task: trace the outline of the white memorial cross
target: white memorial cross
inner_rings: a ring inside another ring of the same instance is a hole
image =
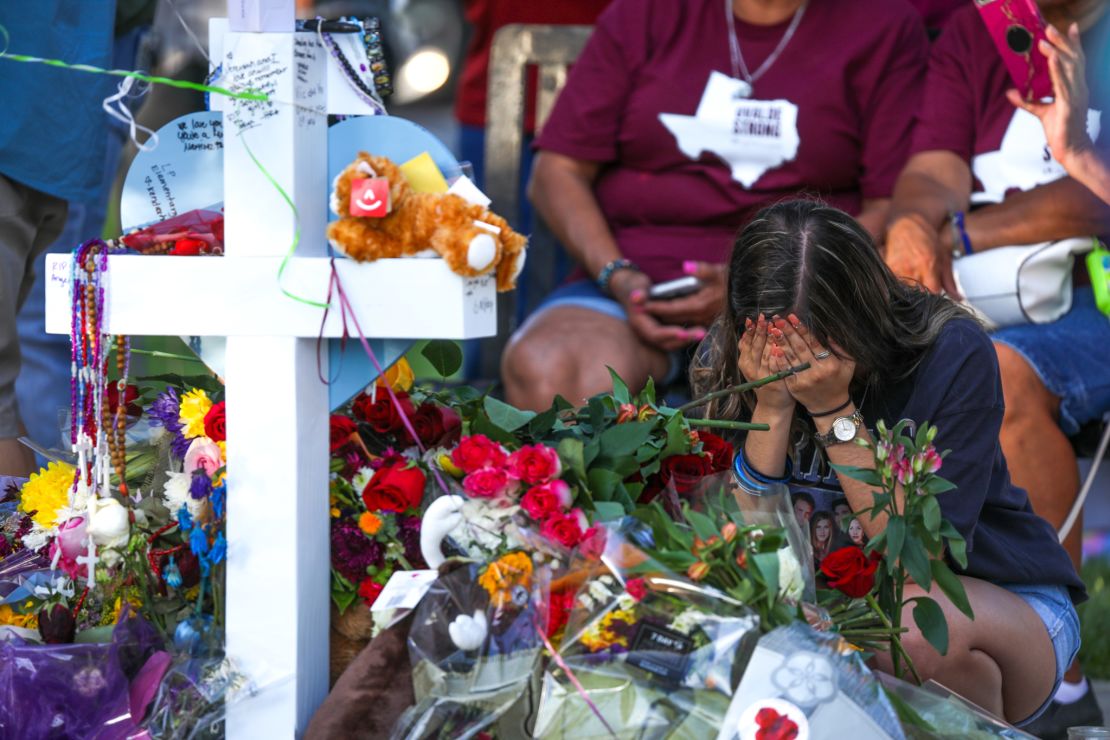
[[[228,706],[227,735],[236,738],[282,738],[300,735],[328,689],[330,593],[328,463],[328,388],[319,380],[316,350],[323,310],[286,297],[280,289],[323,303],[331,274],[324,233],[330,184],[327,180],[327,129],[324,109],[327,54],[313,33],[227,33],[224,43],[222,87],[262,89],[276,102],[224,101],[225,257],[109,256],[106,295],[106,330],[112,334],[227,336],[226,377],[228,476],[226,651],[250,677],[260,679],[264,690],[246,703]],[[495,288],[493,278],[463,279],[450,272],[443,260],[404,259],[362,264],[339,258],[337,270],[363,330],[370,337],[465,339],[495,334]],[[69,255],[54,255],[47,264],[47,329],[53,333],[70,332]],[[295,203],[302,239],[279,287],[277,272],[298,228],[293,211],[252,160],[247,146]],[[325,337],[342,336],[340,312],[333,309],[322,329]],[[327,376],[327,351],[321,352],[322,371]]]

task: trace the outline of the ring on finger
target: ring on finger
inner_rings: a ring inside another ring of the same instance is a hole
[[[831,352],[828,350],[823,350],[814,354],[815,359],[819,360],[823,360],[828,358],[831,356]]]

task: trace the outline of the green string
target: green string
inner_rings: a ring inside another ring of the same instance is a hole
[[[0,59],[7,59],[18,62],[37,63],[59,68],[77,71],[131,78],[154,84],[160,84],[183,89],[219,94],[235,99],[254,101],[270,102],[269,96],[264,93],[251,89],[241,92],[236,92],[222,87],[205,85],[188,81],[144,74],[139,72],[114,69],[107,69],[85,64],[73,64],[57,59],[48,59],[26,55],[5,52],[0,54]]]
[[[247,153],[257,167],[290,207],[294,215],[295,229],[293,241],[288,251],[284,257],[279,268],[277,276],[279,288],[285,296],[301,303],[317,308],[326,309],[331,305],[327,303],[322,303],[295,295],[286,289],[282,284],[283,275],[299,244],[300,238],[300,224],[298,211],[293,201],[287,193],[281,186],[270,174],[256,157],[240,131],[239,136]]]

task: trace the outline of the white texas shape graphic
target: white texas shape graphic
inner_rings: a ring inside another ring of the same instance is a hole
[[[799,142],[797,127],[797,106],[785,100],[771,101],[746,101],[749,106],[776,107],[781,113],[777,135],[753,135],[734,132],[734,126],[720,121],[708,121],[700,117],[661,113],[658,118],[675,137],[679,150],[692,160],[697,160],[705,151],[714,154],[730,166],[732,178],[748,189],[766,172],[796,158]]]
[[[972,161],[972,170],[984,189],[972,195],[972,203],[999,203],[1004,199],[1007,191],[1016,188],[1027,190],[1056,180],[1067,174],[1062,166],[1050,156],[1043,127],[1038,118],[1032,114],[1016,108],[998,150],[975,156]],[[1101,112],[1089,109],[1087,123],[1088,133],[1092,141],[1097,141],[1100,133]]]

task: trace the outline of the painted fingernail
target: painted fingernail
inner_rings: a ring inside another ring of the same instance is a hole
[[[634,289],[630,294],[630,299],[635,302],[639,302],[643,300],[645,294],[643,290],[639,289]]]
[[[705,330],[699,328],[691,332],[692,338],[696,341],[700,341],[705,338],[706,334]]]
[[[684,273],[688,275],[694,275],[698,270],[698,263],[695,261],[688,261],[683,262],[682,268]]]
[[[746,318],[745,321],[745,330],[747,331],[751,331],[753,324],[752,320],[750,318]]]
[[[795,329],[800,327],[801,323],[797,316],[792,313],[788,315],[788,319]]]
[[[784,330],[787,326],[787,322],[780,318],[776,318],[774,322],[776,327],[780,330]]]

